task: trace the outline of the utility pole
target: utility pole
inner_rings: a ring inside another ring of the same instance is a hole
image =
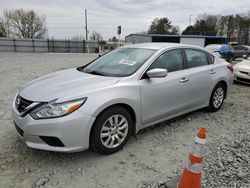
[[[88,34],[87,21],[87,9],[85,9],[85,26],[86,38],[86,42],[88,39]]]

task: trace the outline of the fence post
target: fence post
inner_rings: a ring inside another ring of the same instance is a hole
[[[50,52],[49,45],[49,39],[47,37],[47,48],[48,52]]]
[[[64,53],[68,51],[67,41],[65,37],[64,44]]]
[[[85,40],[83,40],[83,53],[85,53]]]
[[[14,45],[13,43],[14,47],[14,52],[16,52],[16,45],[15,38],[13,38],[13,41]]]
[[[76,44],[76,50],[78,54],[78,45],[79,43],[77,39]]]
[[[70,42],[68,38],[68,54],[70,51]]]
[[[32,37],[32,44],[33,52],[35,52],[34,39]]]
[[[54,53],[54,39],[52,37],[52,50]]]

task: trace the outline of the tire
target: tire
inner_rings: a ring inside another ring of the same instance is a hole
[[[214,88],[211,94],[209,103],[208,110],[211,112],[215,112],[219,110],[223,104],[226,94],[226,90],[225,86],[221,83],[218,83]]]
[[[124,145],[126,144],[130,137],[132,132],[132,127],[133,123],[132,118],[129,112],[124,108],[120,106],[116,106],[109,108],[100,114],[97,118],[93,126],[94,126],[91,135],[91,141],[92,149],[97,152],[104,154],[111,154],[116,152],[123,148]]]
[[[233,63],[232,62],[235,58],[234,59],[232,55],[231,54],[227,60],[229,63]]]

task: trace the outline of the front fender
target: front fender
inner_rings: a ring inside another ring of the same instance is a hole
[[[108,88],[90,93],[88,94],[88,98],[86,102],[79,110],[90,115],[95,118],[104,110],[109,107],[113,105],[120,104],[124,104],[130,106],[133,110],[136,116],[136,120],[137,122],[141,122],[140,105],[140,89],[138,85],[135,85],[131,86],[119,86]]]

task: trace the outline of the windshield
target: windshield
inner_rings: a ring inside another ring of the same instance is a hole
[[[128,76],[132,74],[138,70],[154,53],[156,50],[149,49],[131,48],[120,48],[104,55],[94,61],[88,65],[83,69],[83,72],[99,75],[108,76],[121,77]]]

